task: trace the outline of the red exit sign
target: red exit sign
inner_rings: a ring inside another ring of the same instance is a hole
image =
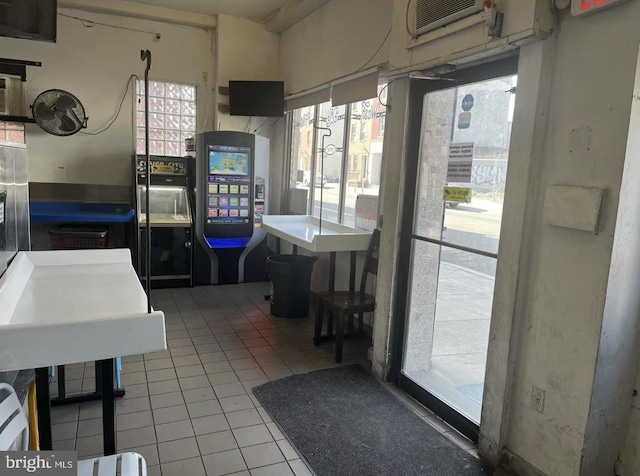
[[[605,8],[613,6],[627,0],[572,0],[571,5],[571,9],[572,15],[577,16],[585,14],[592,13],[599,11]]]

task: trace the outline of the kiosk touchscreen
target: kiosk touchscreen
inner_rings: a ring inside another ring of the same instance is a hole
[[[246,246],[253,234],[253,221],[254,215],[251,211],[253,200],[252,147],[209,144],[208,149],[208,158],[206,206],[207,210],[205,230],[205,236],[209,245],[213,248],[239,247]],[[236,238],[235,242],[225,238]]]
[[[266,280],[265,260],[267,255],[266,234],[261,227],[262,217],[266,212],[266,198],[269,170],[269,139],[247,133],[218,131],[198,135],[196,149],[196,232],[197,238],[195,279],[196,285],[223,284]]]

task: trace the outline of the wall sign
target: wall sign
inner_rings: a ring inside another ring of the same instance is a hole
[[[470,112],[464,112],[459,115],[458,124],[458,129],[469,129],[471,124],[471,120],[472,116]]]
[[[469,94],[467,94],[463,99],[462,104],[462,108],[464,112],[470,112],[474,105],[474,99],[473,95]]]
[[[573,16],[578,16],[586,14],[593,13],[597,12],[609,7],[610,7],[627,0],[571,0],[571,12]]]
[[[463,203],[471,203],[472,193],[472,189],[468,188],[450,187],[445,187],[443,199],[448,202]]]
[[[468,142],[466,143],[452,143],[449,147],[449,151],[447,177],[446,181],[450,183],[471,183],[474,149],[474,142]]]

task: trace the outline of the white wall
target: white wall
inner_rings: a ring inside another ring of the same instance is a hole
[[[634,93],[628,100],[632,104],[629,131],[611,264],[594,387],[583,455],[583,468],[588,469],[585,474],[604,474],[611,467],[603,465],[618,457],[627,426],[629,426],[627,452],[621,459],[625,467],[619,474],[640,474],[640,426],[638,420],[638,398],[633,398],[633,391],[637,388],[636,375],[640,353],[639,337],[640,317],[640,295],[637,291],[640,287],[640,248],[635,238],[640,234],[640,195],[638,191],[638,180],[640,176],[640,59],[639,55],[636,68]],[[629,406],[633,400],[634,405],[630,417]]]
[[[71,91],[83,104],[89,117],[88,132],[98,130],[114,116],[129,76],[134,73],[143,78],[144,65],[140,60],[140,49],[150,49],[153,55],[151,79],[190,83],[198,86],[198,129],[212,130],[213,98],[214,56],[213,32],[198,28],[70,10],[60,10],[72,15],[125,27],[162,33],[159,41],[149,34],[98,26],[86,28],[78,21],[58,16],[58,40],[55,44],[15,39],[0,38],[0,57],[42,61],[42,68],[29,67],[27,72],[29,105],[40,92],[52,87]],[[132,98],[130,89],[118,119],[109,130],[99,136],[77,135],[70,137],[55,137],[44,132],[35,124],[27,125],[30,182],[46,182],[127,185],[131,184],[131,156],[133,152]],[[210,80],[206,86],[203,80],[204,71]],[[208,108],[209,118],[205,123]]]
[[[217,85],[227,87],[230,80],[250,80],[273,81],[282,79],[280,63],[279,35],[267,31],[265,24],[227,15],[219,15],[217,34]],[[231,116],[223,113],[216,113],[217,129],[257,133],[271,140],[269,208],[269,214],[279,213],[282,185],[282,176],[284,164],[284,117],[278,121],[272,118]],[[218,94],[217,103],[228,104],[228,97]]]
[[[631,414],[629,420],[629,428],[624,448],[620,457],[621,461],[619,465],[619,475],[633,475],[640,474],[640,400],[637,394],[637,389],[640,389],[640,366],[639,364],[637,375],[635,382],[636,395],[634,397],[634,401]]]
[[[333,0],[284,32],[281,41],[282,69],[287,94],[293,94],[325,84],[332,80],[350,75],[361,68],[368,69],[388,62],[390,37],[385,43],[378,54],[373,57],[391,27],[391,12],[393,0]],[[370,58],[372,62],[364,66]]]

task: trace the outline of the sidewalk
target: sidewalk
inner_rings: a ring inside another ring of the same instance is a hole
[[[409,373],[411,378],[475,421],[479,421],[480,417],[487,352],[494,282],[494,278],[463,267],[442,262],[439,275],[433,350],[431,368]]]

